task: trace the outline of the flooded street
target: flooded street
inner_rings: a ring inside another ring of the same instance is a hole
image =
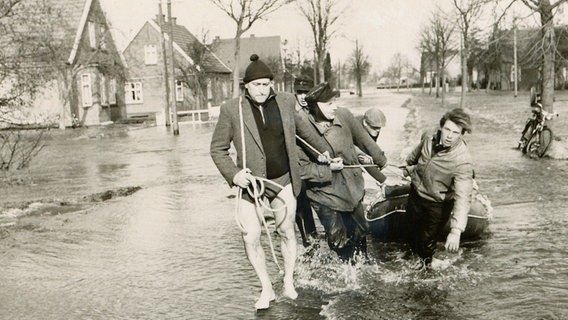
[[[240,232],[234,221],[235,191],[229,188],[209,158],[209,145],[214,126],[210,124],[181,124],[179,137],[161,127],[125,127],[109,131],[101,130],[77,131],[72,138],[58,139],[56,132],[29,170],[32,182],[2,187],[0,193],[0,249],[0,319],[420,319],[568,319],[568,183],[567,161],[545,159],[535,162],[514,149],[520,130],[520,121],[500,122],[477,110],[472,115],[475,130],[468,138],[474,159],[480,191],[488,196],[494,209],[489,232],[480,240],[463,244],[460,254],[442,255],[443,263],[432,273],[419,273],[413,270],[403,245],[372,242],[370,248],[371,264],[343,265],[327,250],[325,243],[308,254],[300,245],[296,276],[299,297],[294,302],[279,296],[269,310],[256,313],[252,307],[260,289],[259,282],[245,257]],[[424,119],[421,113],[410,113],[414,99],[406,109],[401,107],[411,96],[376,92],[361,99],[348,95],[339,101],[359,115],[372,106],[379,106],[387,116],[387,127],[382,131],[378,143],[385,150],[390,163],[397,164],[402,150],[417,142],[416,137],[421,130],[435,126],[444,110],[434,111],[436,120],[404,128],[408,117]],[[263,235],[270,273],[278,296],[282,289],[281,276],[268,251],[267,236]],[[109,197],[92,197],[108,191]]]

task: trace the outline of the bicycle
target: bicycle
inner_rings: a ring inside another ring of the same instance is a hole
[[[548,149],[553,138],[552,130],[546,125],[546,121],[552,120],[554,116],[558,116],[558,113],[550,113],[544,110],[539,98],[531,106],[532,117],[528,119],[518,144],[517,149],[521,149],[524,154],[528,154],[532,158],[536,158],[534,157],[542,158]]]

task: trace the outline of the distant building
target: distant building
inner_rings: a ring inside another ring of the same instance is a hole
[[[274,81],[277,90],[285,91],[285,74],[283,66],[282,44],[280,36],[274,36],[256,37],[254,34],[249,37],[241,37],[240,42],[239,67],[238,68],[241,82],[247,67],[250,63],[250,55],[257,54],[263,62],[265,62],[271,69],[275,77]],[[221,39],[217,37],[212,44],[212,48],[217,56],[228,66],[233,70],[235,63],[234,50],[235,52],[235,39]],[[290,76],[286,80],[294,80]]]
[[[515,30],[498,30],[493,36],[484,53],[483,63],[476,65],[474,71],[479,78],[479,82],[489,85],[491,89],[510,90],[514,89],[514,42]],[[542,39],[541,29],[533,28],[531,29],[519,29],[516,33],[517,39],[516,43],[518,72],[517,74],[518,88],[522,90],[527,90],[531,87],[537,87],[541,84],[540,71],[542,60]],[[565,88],[568,83],[567,79],[568,39],[568,29],[564,26],[555,28],[556,53],[557,57],[555,67],[556,73],[555,88]]]
[[[49,33],[57,47],[51,51],[57,52],[56,62],[37,57],[37,61],[26,61],[32,68],[44,68],[47,73],[57,73],[59,77],[53,77],[37,95],[32,103],[31,113],[38,123],[58,118],[59,127],[79,125],[96,125],[110,121],[122,119],[126,114],[124,106],[123,79],[124,62],[120,53],[117,49],[99,0],[47,0],[47,2],[37,2],[36,5],[48,4],[50,8],[49,13],[42,12],[49,19]],[[30,27],[23,24],[18,26],[20,32],[28,32]]]
[[[177,24],[176,19],[172,17],[173,31],[173,41],[175,76],[175,102],[179,115],[188,114],[192,115],[207,111],[210,107],[219,105],[231,96],[231,69],[182,25]],[[127,80],[125,85],[126,97],[126,104],[128,117],[136,117],[155,116],[159,119],[164,119],[164,113],[166,105],[166,92],[165,61],[169,72],[170,67],[169,58],[171,56],[168,43],[169,23],[165,22],[160,27],[160,20],[166,20],[157,16],[155,20],[147,21],[128,44],[123,53],[128,65]],[[161,34],[166,33],[165,40],[166,60],[164,56]],[[199,53],[199,57],[195,57],[195,53]]]

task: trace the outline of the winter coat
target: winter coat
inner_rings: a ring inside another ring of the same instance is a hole
[[[356,120],[352,113],[344,108],[338,108],[335,117],[328,129],[319,128],[312,116],[305,110],[298,113],[299,117],[296,124],[302,135],[317,139],[318,144],[326,147],[318,152],[329,152],[331,158],[342,157],[344,165],[355,165],[359,164],[354,144],[366,151],[381,168],[386,165],[387,160],[383,152]],[[307,186],[307,195],[311,200],[337,211],[349,212],[354,210],[364,196],[364,181],[361,168],[345,168],[339,171],[332,171],[328,165],[318,164],[317,159],[305,152],[300,152],[300,166],[302,178],[306,180]],[[301,142],[299,146],[304,150],[309,151]]]
[[[471,157],[465,141],[463,139],[456,145],[447,149],[435,153],[433,149],[437,134],[433,136],[428,133],[423,133],[420,144],[409,154],[406,160],[413,186],[421,198],[431,201],[438,202],[454,201],[453,211],[451,217],[451,228],[456,228],[463,232],[467,223],[467,217],[470,209],[472,190],[473,192],[473,165]]]
[[[242,104],[242,111],[244,127],[244,134],[246,157],[246,167],[250,169],[254,176],[265,178],[267,173],[265,156],[259,131],[249,102],[245,97],[241,96],[230,100],[221,105],[219,118],[214,131],[210,147],[211,156],[216,166],[230,186],[234,186],[233,181],[234,176],[243,168],[243,156],[241,132],[241,123],[239,113],[239,104]],[[296,197],[301,191],[301,181],[298,163],[298,157],[295,139],[295,97],[288,93],[279,92],[268,99],[276,99],[281,117],[288,160],[290,168],[290,173],[293,190]],[[230,155],[231,142],[233,142],[237,155],[235,164]]]

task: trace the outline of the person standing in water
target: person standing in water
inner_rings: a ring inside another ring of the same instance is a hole
[[[306,185],[304,181],[302,181],[302,190],[297,198],[296,223],[301,235],[304,247],[310,246],[310,238],[315,238],[317,235],[317,231],[313,214],[309,199],[306,194]],[[306,94],[313,88],[314,84],[313,80],[309,76],[299,75],[294,78],[294,89],[296,100],[296,111],[299,112],[303,109],[307,108],[307,103],[305,99]]]
[[[308,197],[324,228],[329,247],[336,252],[342,260],[350,260],[355,253],[366,253],[366,235],[368,231],[368,224],[365,219],[362,202],[364,194],[364,182],[354,143],[360,148],[369,152],[374,162],[381,168],[385,167],[387,160],[382,151],[357,121],[351,112],[344,108],[339,108],[335,101],[338,91],[331,88],[329,83],[325,82],[313,88],[305,97],[308,104],[307,110],[301,111],[297,121],[298,130],[314,140],[319,139],[319,145],[326,145],[325,149],[319,149],[320,155],[326,154],[331,160],[323,161],[326,157],[316,157],[308,152],[310,148],[301,142],[300,163],[302,178],[306,180]]]
[[[439,123],[439,127],[434,134],[428,133],[423,134],[420,142],[407,157],[406,162],[407,166],[404,172],[411,177],[411,186],[406,211],[409,219],[409,223],[413,228],[409,235],[409,244],[413,251],[419,255],[422,260],[420,268],[428,268],[431,264],[436,247],[436,243],[449,219],[451,230],[445,241],[445,249],[451,252],[459,250],[461,233],[465,230],[473,189],[473,165],[471,156],[464,138],[465,133],[470,133],[472,128],[470,117],[462,108],[456,108],[443,115]]]
[[[254,53],[244,75],[245,90],[243,95],[228,101],[221,106],[219,118],[214,131],[210,148],[211,156],[219,171],[230,185],[245,189],[252,187],[259,180],[265,179],[271,182],[265,184],[267,190],[264,194],[270,207],[282,209],[274,211],[275,221],[281,240],[281,249],[284,262],[283,295],[291,299],[296,299],[298,294],[295,289],[293,275],[296,258],[297,242],[294,227],[296,207],[296,197],[301,189],[301,180],[299,171],[295,132],[295,98],[292,94],[280,92],[276,93],[273,89],[273,74],[266,64]],[[247,257],[261,282],[262,290],[260,296],[255,304],[255,309],[266,309],[276,296],[266,267],[265,254],[260,242],[262,230],[263,209],[255,204],[256,199],[245,191],[238,205],[237,219],[242,228],[242,236]],[[232,160],[229,151],[233,142],[237,155],[236,163]],[[284,187],[279,188],[274,183]]]

